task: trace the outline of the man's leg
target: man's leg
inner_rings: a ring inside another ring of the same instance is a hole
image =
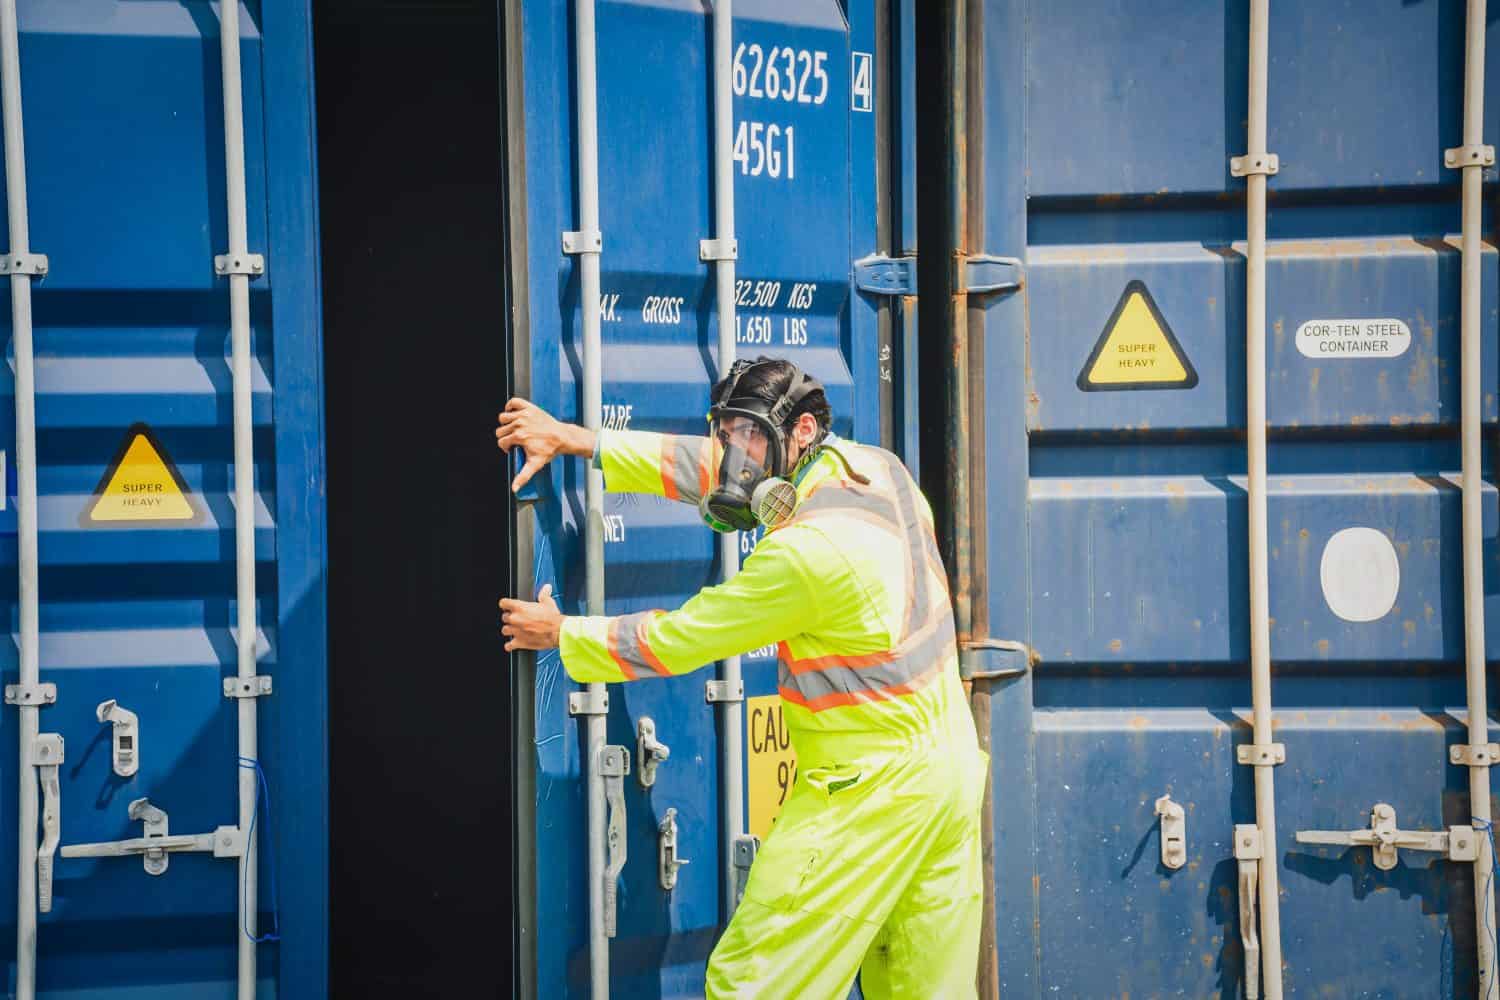
[[[961,998],[974,996],[982,912],[980,844],[977,834],[925,864],[875,940],[861,967],[861,987],[867,1000],[900,1000],[924,998]]]
[[[919,865],[907,889],[875,939],[861,969],[861,988],[867,1000],[974,997],[982,916],[983,884],[979,806],[987,771],[987,760],[976,760],[967,767],[950,771],[953,788],[951,823]]]
[[[738,997],[760,1000],[844,1000],[874,937],[907,890],[908,883],[932,847],[934,826],[923,809],[900,809],[886,775],[865,773],[852,766],[805,772],[754,865],[745,896],[709,961],[706,990],[709,1000]]]

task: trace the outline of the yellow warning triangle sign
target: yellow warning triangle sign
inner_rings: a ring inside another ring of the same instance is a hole
[[[1197,374],[1143,282],[1133,279],[1127,285],[1078,377],[1077,384],[1084,391],[1191,388],[1199,382]]]
[[[189,500],[189,490],[164,450],[146,424],[136,424],[130,428],[119,451],[96,489],[87,520],[95,522],[168,521],[188,521],[196,518],[196,512]]]

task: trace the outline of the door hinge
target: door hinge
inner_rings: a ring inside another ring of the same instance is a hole
[[[857,290],[871,294],[897,296],[915,296],[917,292],[917,258],[913,256],[890,257],[876,254],[868,256],[854,262],[854,279]]]
[[[1023,265],[1018,258],[976,254],[968,255],[956,254],[954,258],[954,290],[956,294],[979,295],[1009,293],[1017,290],[1023,285]]]

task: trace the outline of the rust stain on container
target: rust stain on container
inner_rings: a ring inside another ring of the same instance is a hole
[[[1110,641],[1109,646],[1110,650],[1117,653],[1121,651],[1123,647],[1122,640],[1117,638]]]

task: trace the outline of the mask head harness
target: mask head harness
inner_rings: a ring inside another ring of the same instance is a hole
[[[824,390],[821,382],[796,369],[786,389],[773,401],[736,394],[742,378],[765,361],[739,360],[731,368],[724,389],[715,394],[709,414],[711,433],[723,453],[716,487],[700,501],[700,512],[708,526],[720,532],[753,530],[759,523],[775,528],[790,518],[796,506],[796,491],[788,476],[790,434],[784,424],[811,392]],[[823,436],[808,446],[811,454]]]

